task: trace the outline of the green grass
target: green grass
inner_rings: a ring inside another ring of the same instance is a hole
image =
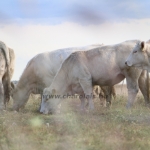
[[[39,100],[35,99],[30,99],[25,108],[18,113],[11,111],[11,103],[8,107],[8,111],[4,112],[0,114],[0,150],[66,150],[150,150],[150,109],[144,106],[144,102],[143,98],[139,96],[137,101],[132,109],[128,110],[125,108],[127,98],[124,96],[117,96],[117,99],[112,102],[111,108],[104,108],[99,106],[99,101],[94,100],[95,106],[95,110],[91,112],[87,111],[84,113],[79,111],[80,100],[70,100],[72,99],[64,100],[62,103],[61,113],[52,115],[44,115],[40,114],[37,110],[39,106]]]

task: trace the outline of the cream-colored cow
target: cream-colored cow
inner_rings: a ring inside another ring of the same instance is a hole
[[[96,44],[98,45],[93,45],[82,47],[67,48],[38,54],[29,61],[20,78],[14,89],[12,91],[13,105],[13,109],[18,111],[20,109],[18,108],[24,107],[24,106],[28,100],[31,93],[36,94],[42,94],[44,88],[49,87],[53,80],[63,61],[72,53],[76,51],[80,51],[81,50],[85,51],[96,47],[100,47],[102,45],[100,44]],[[75,91],[78,92],[78,86],[72,86],[70,93],[75,93]],[[82,101],[84,101],[84,97],[81,97],[81,104],[82,108],[84,107]]]
[[[0,41],[0,110],[1,110],[5,109],[6,105],[10,98],[11,86],[10,81],[14,72],[14,68],[15,56],[13,49],[7,47],[6,44]]]
[[[125,61],[127,57],[130,53],[135,45],[139,41],[137,40],[128,41],[122,43],[113,45],[103,46],[87,51],[74,52],[63,62],[52,83],[49,87],[44,89],[42,103],[40,112],[47,113],[53,111],[63,98],[63,95],[67,94],[69,87],[75,86],[82,87],[82,90],[80,90],[85,96],[88,100],[89,106],[90,109],[94,109],[94,106],[92,98],[92,91],[93,85],[112,86],[120,82],[126,77],[128,91],[128,95],[127,108],[130,108],[132,105],[138,92],[139,86],[144,96],[146,104],[150,101],[147,96],[147,92],[145,78],[145,73],[143,70],[135,68],[129,68],[126,64],[125,66]],[[59,95],[59,97],[55,96]]]

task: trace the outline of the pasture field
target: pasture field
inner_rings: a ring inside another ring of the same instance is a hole
[[[111,108],[104,108],[99,105],[99,101],[95,99],[94,102],[95,106],[95,110],[91,112],[87,110],[84,114],[79,111],[80,100],[76,99],[67,99],[62,102],[61,112],[53,115],[44,115],[40,114],[37,110],[40,102],[38,97],[31,97],[27,104],[25,108],[18,113],[11,110],[11,101],[8,107],[8,110],[0,114],[0,150],[150,150],[150,109],[144,106],[144,100],[140,93],[138,94],[137,99],[132,109],[128,110],[125,108],[127,96],[125,87],[122,88],[120,84],[117,86],[117,99],[112,101],[112,105]]]

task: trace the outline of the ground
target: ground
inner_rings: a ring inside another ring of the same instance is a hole
[[[98,100],[94,100],[95,110],[91,112],[87,111],[84,113],[80,112],[79,109],[80,101],[77,99],[67,99],[62,102],[61,112],[53,115],[44,115],[40,114],[37,110],[40,102],[38,97],[31,97],[25,108],[18,113],[11,110],[12,105],[10,101],[8,108],[8,110],[0,114],[0,150],[67,150],[150,150],[150,114],[150,109],[144,105],[144,100],[140,93],[138,94],[137,99],[132,109],[126,109],[125,105],[126,105],[127,96],[126,87],[121,85],[117,86],[117,87],[117,99],[112,101],[112,105],[111,108],[104,108],[100,106]]]

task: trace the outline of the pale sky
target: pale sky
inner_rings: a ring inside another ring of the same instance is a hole
[[[150,0],[127,0],[125,1],[115,0],[56,0],[7,0],[1,1],[0,10],[0,40],[6,43],[8,47],[14,49],[16,56],[16,61],[15,72],[12,80],[18,80],[22,73],[27,63],[33,56],[37,54],[45,51],[49,51],[61,48],[77,46],[84,46],[92,44],[100,43],[107,44],[115,44],[126,40],[135,39],[140,39],[146,41],[150,38]]]

